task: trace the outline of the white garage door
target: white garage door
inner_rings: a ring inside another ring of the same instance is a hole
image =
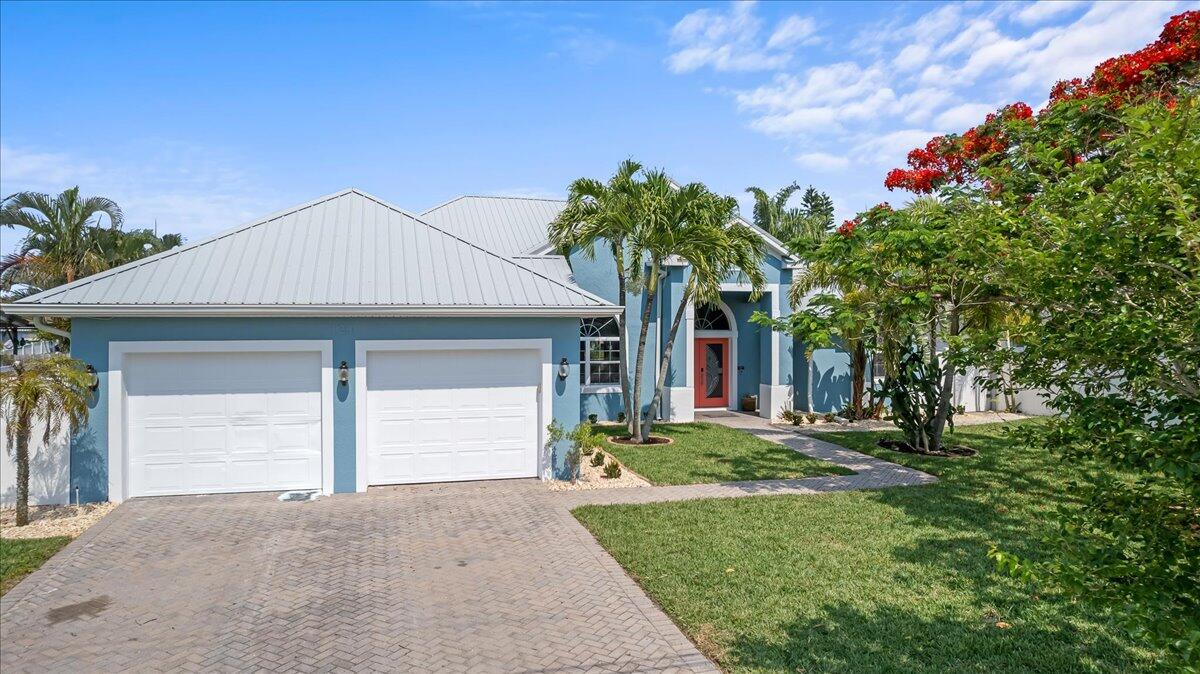
[[[538,392],[541,367],[537,353],[531,350],[463,350],[459,351],[372,351],[367,354],[367,436],[368,480],[371,485],[523,477],[536,477],[538,454]]]
[[[131,353],[125,357],[124,374],[126,393],[128,496],[162,495],[321,488],[321,364],[318,352]]]

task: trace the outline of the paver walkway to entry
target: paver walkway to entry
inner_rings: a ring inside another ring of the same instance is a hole
[[[932,475],[808,436],[780,429],[760,417],[731,412],[697,413],[697,420],[733,427],[763,439],[783,445],[811,457],[832,463],[854,471],[853,475],[810,477],[806,478],[684,485],[568,492],[560,492],[572,505],[595,504],[643,503],[711,498],[723,498],[783,494],[811,494],[932,484],[938,480]]]
[[[713,672],[717,670],[570,514],[569,508],[588,503],[625,503],[784,493],[812,493],[928,483],[933,477],[816,440],[773,429],[747,416],[710,418],[857,471],[857,475],[725,484],[552,493],[536,480],[405,486],[337,496],[306,503],[281,503],[271,494],[136,499],[125,503],[0,599],[0,669],[7,674],[26,671],[246,671]]]

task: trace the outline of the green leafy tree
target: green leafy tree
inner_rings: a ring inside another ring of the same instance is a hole
[[[23,526],[29,522],[29,480],[30,476],[29,449],[35,425],[40,421],[43,425],[43,442],[49,442],[65,421],[72,429],[80,426],[86,419],[91,398],[91,376],[82,362],[60,353],[12,362],[12,366],[0,372],[0,412],[4,417],[7,428],[6,446],[13,448],[17,474],[16,525]]]
[[[640,201],[641,182],[637,177],[642,168],[640,164],[630,159],[621,162],[613,176],[606,183],[590,178],[581,178],[572,182],[568,189],[568,205],[549,226],[549,240],[561,254],[568,255],[577,248],[594,259],[597,244],[605,246],[614,258],[618,285],[618,305],[627,306],[630,272],[627,251],[628,241],[637,226]],[[628,366],[628,336],[623,314],[617,317],[619,328],[619,380],[625,417],[632,435],[635,404],[630,392]]]
[[[955,219],[969,229],[991,230],[1004,241],[993,258],[990,280],[998,286],[1002,330],[979,329],[963,350],[1008,378],[995,383],[1043,390],[1057,415],[1021,433],[1032,447],[1047,447],[1080,470],[1071,492],[1078,502],[1062,508],[1040,554],[1022,560],[1001,549],[992,553],[1003,570],[1071,592],[1123,615],[1132,631],[1169,656],[1169,666],[1200,671],[1200,250],[1200,100],[1200,10],[1172,16],[1154,43],[1099,64],[1089,78],[1061,82],[1052,89],[1047,107],[1036,114],[1021,102],[1007,106],[961,135],[938,137],[908,155],[908,167],[890,172],[885,185],[933,195],[955,208]]]
[[[1191,94],[1168,107],[1158,100],[1103,113],[1111,140],[1095,147],[1083,161],[1069,166],[1053,146],[1071,140],[1063,131],[1085,129],[1096,119],[1084,103],[1058,105],[1044,116],[1017,147],[1026,174],[1037,177],[1037,193],[1002,195],[991,214],[1017,233],[1004,277],[1028,321],[1012,332],[1017,348],[989,350],[994,367],[1008,366],[1017,384],[1049,392],[1048,404],[1059,414],[1025,435],[1031,445],[1049,447],[1076,464],[1106,468],[1072,487],[1084,506],[1063,510],[1046,548],[1055,554],[1042,559],[1019,560],[1015,568],[1121,610],[1136,633],[1176,654],[1180,662],[1200,666],[1200,100]]]

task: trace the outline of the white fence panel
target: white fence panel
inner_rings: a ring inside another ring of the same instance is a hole
[[[30,444],[30,469],[29,500],[31,505],[64,504],[70,502],[70,469],[69,432],[65,424],[49,443],[42,443],[44,425],[40,421],[35,423]],[[0,505],[13,505],[16,501],[16,450],[7,440],[7,429],[0,415]]]

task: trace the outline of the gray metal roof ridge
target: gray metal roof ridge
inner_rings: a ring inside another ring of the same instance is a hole
[[[463,199],[502,199],[567,203],[569,199],[561,198],[533,197],[498,195],[464,194],[454,197],[429,208],[421,212],[421,215],[426,215]]]

